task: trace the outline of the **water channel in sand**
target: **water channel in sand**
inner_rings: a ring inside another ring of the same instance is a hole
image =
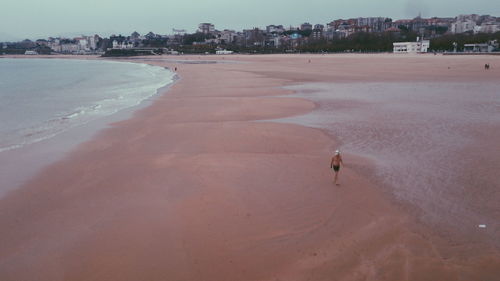
[[[375,170],[371,177],[392,194],[397,201],[413,206],[420,219],[435,226],[442,226],[468,240],[474,237],[481,237],[496,247],[500,246],[500,183],[497,175],[500,169],[500,83],[451,83],[445,82],[385,83],[318,83],[292,86],[288,88],[297,92],[294,96],[310,99],[317,103],[317,109],[306,115],[280,119],[279,122],[288,122],[325,129],[339,140],[341,150],[374,160]],[[352,167],[362,172],[369,173],[361,167]]]

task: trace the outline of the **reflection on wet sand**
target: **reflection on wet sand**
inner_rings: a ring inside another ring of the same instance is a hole
[[[497,83],[360,83],[310,84],[290,87],[298,92],[297,96],[304,97],[317,102],[319,108],[310,114],[280,120],[326,129],[340,140],[345,151],[373,159],[376,164],[373,179],[387,187],[398,201],[409,203],[418,211],[421,219],[434,225],[444,225],[453,232],[468,235],[477,234],[480,224],[489,230],[484,231],[492,243],[500,246],[499,234],[500,228],[499,218],[500,184],[496,174],[500,169],[500,151],[497,146],[500,141],[500,96]]]

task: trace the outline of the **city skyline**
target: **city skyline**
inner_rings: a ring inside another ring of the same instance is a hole
[[[226,0],[216,0],[209,3],[192,0],[187,0],[180,3],[171,1],[145,0],[138,2],[112,0],[104,1],[89,0],[84,3],[77,1],[49,0],[42,3],[30,0],[22,2],[7,2],[0,12],[0,41],[46,38],[50,36],[73,36],[96,33],[106,36],[113,34],[129,34],[135,30],[142,34],[151,31],[162,34],[171,33],[173,28],[184,29],[188,32],[194,32],[200,22],[212,22],[219,30],[228,29],[242,30],[246,28],[263,27],[270,24],[297,25],[306,22],[323,24],[337,18],[374,17],[389,17],[395,19],[413,18],[420,14],[424,17],[454,17],[460,14],[485,14],[496,15],[500,14],[500,2],[488,0],[480,0],[455,6],[455,2],[447,0],[429,5],[430,1],[413,2],[409,1],[393,1],[383,0],[376,2],[361,0],[347,2],[338,1],[315,0],[307,2],[307,7],[302,2],[282,1],[267,2],[260,0],[236,4]]]

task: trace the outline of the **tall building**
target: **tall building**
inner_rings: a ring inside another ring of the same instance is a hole
[[[469,31],[473,31],[476,25],[476,22],[472,20],[468,19],[464,20],[458,20],[455,22],[451,24],[451,32],[455,34],[460,33],[464,33]]]
[[[200,23],[198,27],[198,31],[204,34],[210,34],[214,32],[215,30],[215,26],[213,24],[209,23]]]
[[[367,27],[372,31],[376,32],[380,32],[384,30],[386,26],[386,25],[383,24],[390,19],[388,19],[384,17],[365,17],[367,18],[359,17],[361,18],[357,18],[357,20],[356,25],[360,27]]]
[[[311,38],[314,40],[318,40],[323,38],[323,30],[321,29],[313,29],[313,30],[311,34]]]

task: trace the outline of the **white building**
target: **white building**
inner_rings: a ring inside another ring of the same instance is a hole
[[[497,40],[494,40],[490,41],[486,42],[488,43],[464,44],[464,52],[492,52],[499,47],[498,41]]]
[[[73,39],[76,40],[79,46],[79,51],[87,51],[91,48],[89,48],[89,43],[86,37],[80,37],[78,38]]]
[[[208,23],[200,23],[198,27],[199,28],[198,31],[205,34],[210,34],[214,32],[215,31],[215,27],[214,24]]]
[[[479,26],[475,26],[474,31],[474,33],[495,33],[499,31],[500,31],[500,22],[493,22],[489,21],[491,22],[484,22]]]
[[[112,44],[112,48],[115,49],[130,49],[134,47],[132,42],[124,41],[121,42],[121,43],[116,40],[113,40]]]
[[[468,32],[469,31],[473,31],[476,25],[476,22],[470,19],[465,19],[467,20],[459,20],[451,24],[451,32],[455,34]]]
[[[418,37],[416,42],[397,42],[393,43],[393,52],[396,53],[423,53],[427,52],[430,45],[430,41],[428,40],[419,40]]]
[[[227,50],[223,49],[225,50],[216,50],[216,54],[219,55],[224,55],[231,54],[234,52],[232,51]]]

